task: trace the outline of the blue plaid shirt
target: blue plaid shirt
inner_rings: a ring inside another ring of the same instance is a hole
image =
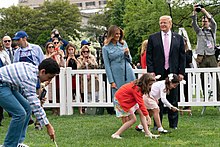
[[[36,91],[36,86],[38,78],[38,72],[39,74],[38,67],[33,65],[33,64],[25,62],[19,62],[17,63],[11,64],[7,66],[0,68],[0,81],[7,84],[12,88],[16,90],[19,90],[21,93],[29,102],[33,112],[39,122],[40,122],[41,126],[46,125],[49,123],[48,118],[47,120],[46,114],[43,108],[41,107],[40,102],[40,101],[37,96]]]

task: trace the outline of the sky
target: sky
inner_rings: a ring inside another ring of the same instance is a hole
[[[16,5],[18,4],[18,0],[0,0],[0,8],[5,7],[6,8],[12,6],[13,4]]]

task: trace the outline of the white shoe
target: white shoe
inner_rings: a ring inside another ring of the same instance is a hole
[[[114,134],[113,134],[110,136],[114,139],[121,139],[123,138],[118,135]]]
[[[5,147],[2,145],[0,145],[0,147]]]
[[[30,147],[28,145],[21,143],[19,143],[17,147]]]
[[[151,139],[155,138],[156,139],[160,137],[160,135],[155,135],[151,133],[146,135],[145,136],[145,137],[149,137]]]

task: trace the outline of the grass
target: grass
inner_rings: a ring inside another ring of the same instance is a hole
[[[170,130],[173,131],[169,134],[162,134],[160,138],[156,140],[152,140],[144,137],[144,133],[138,132],[134,129],[138,122],[133,126],[122,134],[123,139],[121,140],[112,139],[110,136],[120,127],[121,121],[113,115],[109,115],[105,113],[104,115],[82,115],[76,114],[69,116],[53,116],[50,111],[47,111],[49,120],[53,125],[56,131],[56,141],[59,147],[85,147],[83,146],[92,147],[111,147],[113,146],[118,147],[149,146],[157,147],[170,146],[194,146],[206,146],[215,147],[220,146],[219,137],[220,139],[220,113],[217,108],[211,107],[207,107],[205,114],[201,116],[202,107],[193,107],[192,116],[190,117],[186,114],[179,117],[179,125],[177,130]],[[45,128],[41,131],[35,130],[32,124],[28,129],[27,137],[26,138],[25,143],[31,147],[55,147],[54,143],[50,140]],[[0,144],[2,144],[6,133],[10,119],[5,113],[5,118],[3,122],[4,127],[0,127]],[[165,114],[164,118],[163,123],[164,128],[169,130],[167,117]]]

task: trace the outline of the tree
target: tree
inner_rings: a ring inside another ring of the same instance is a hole
[[[38,45],[44,46],[46,42],[50,37],[51,30],[55,28],[59,30],[63,38],[68,39],[68,36],[73,36],[78,33],[74,30],[80,29],[81,17],[78,7],[74,4],[72,5],[66,0],[55,0],[52,2],[47,1],[38,9],[32,9],[28,7],[20,6],[13,6],[8,8],[4,8],[0,9],[0,33],[3,37],[6,34],[13,36],[17,31],[22,30],[26,31],[29,37],[29,41],[33,43],[40,44]]]
[[[0,33],[2,38],[5,34],[12,36],[14,36],[14,35],[17,31],[22,30],[26,31],[29,36],[30,40],[32,40],[36,39],[36,36],[31,33],[34,29],[34,25],[32,24],[36,24],[36,17],[37,19],[39,15],[39,11],[34,10],[28,7],[18,6],[19,7],[13,6],[12,7],[0,9],[0,17],[1,15],[0,22]],[[38,31],[34,31],[37,33],[38,33]]]

